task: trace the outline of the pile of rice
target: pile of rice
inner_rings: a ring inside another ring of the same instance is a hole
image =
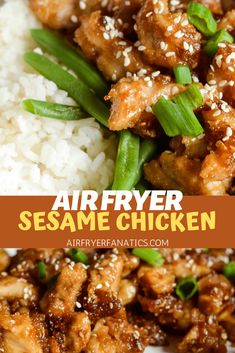
[[[33,98],[67,104],[75,104],[64,91],[59,90],[54,83],[47,80],[33,71],[23,61],[24,52],[35,48],[35,44],[30,37],[29,29],[41,26],[29,9],[27,0],[5,0],[3,5],[0,9],[0,194],[34,194],[39,195],[56,193],[60,190],[89,189],[100,191],[108,186],[112,182],[116,146],[115,137],[104,132],[92,118],[73,122],[63,122],[35,116],[23,111],[21,105],[22,99]]]

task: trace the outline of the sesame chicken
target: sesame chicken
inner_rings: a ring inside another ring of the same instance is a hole
[[[77,298],[81,292],[83,283],[87,280],[87,275],[83,265],[79,263],[73,266],[71,264],[65,267],[61,272],[58,277],[55,287],[53,287],[47,291],[42,299],[40,304],[43,311],[44,312],[51,315],[57,316],[61,315],[62,316],[70,313],[74,311],[75,306]]]
[[[97,322],[93,331],[92,330],[91,338],[85,351],[85,353],[143,353],[145,345],[142,342],[139,331],[134,329],[128,322],[126,318],[126,314],[124,309],[117,314],[113,317],[109,317],[101,319]]]
[[[183,87],[172,82],[169,76],[160,75],[158,71],[152,73],[146,76],[146,71],[142,70],[137,73],[136,76],[121,79],[111,90],[106,98],[112,101],[111,113],[109,120],[109,128],[112,130],[117,131],[130,128],[134,128],[142,119],[142,115],[146,113],[144,112],[163,95],[166,97],[170,98],[184,89]],[[156,119],[152,113],[151,118],[154,123],[155,121],[155,129],[158,127]],[[157,134],[157,130],[155,134]]]
[[[235,80],[235,44],[221,43],[218,51],[216,55],[213,60],[212,66],[208,72],[207,79],[208,83],[212,83],[217,86],[218,91],[222,94],[224,100],[233,105],[235,98],[234,88]]]
[[[73,18],[76,18],[77,0],[30,0],[30,5],[32,9],[40,21],[45,25],[53,29],[60,29],[74,27],[74,23]]]
[[[141,52],[128,40],[123,37],[122,29],[117,20],[109,16],[102,16],[101,11],[97,11],[89,15],[81,17],[81,25],[75,33],[75,42],[77,42],[85,54],[87,58],[95,62],[100,70],[108,81],[116,81],[125,76],[127,72],[136,73],[141,69],[148,69],[148,65],[144,63]]]
[[[61,249],[21,249],[10,261],[10,265],[5,271],[0,273],[0,281],[5,291],[0,294],[0,352],[15,353],[95,353],[143,353],[148,345],[167,345],[169,331],[178,335],[177,341],[178,353],[200,353],[225,352],[228,340],[235,343],[234,331],[235,323],[235,285],[222,274],[224,266],[235,259],[235,249],[155,249],[162,255],[164,263],[158,267],[147,265],[128,249],[94,249],[90,252],[89,265],[73,262],[71,253],[65,249],[60,260],[67,264],[59,269],[53,284],[50,278],[36,281],[34,269],[28,272],[28,281],[23,277],[12,278],[9,271],[21,263],[23,258],[28,261],[37,269],[37,263],[34,259],[43,256],[46,269],[50,267],[54,260],[52,254],[61,253]],[[193,277],[199,288],[192,298],[185,300],[180,299],[176,289],[180,279],[188,276]],[[24,285],[27,290],[19,288],[19,284]],[[11,282],[11,289],[7,286]]]
[[[198,66],[200,54],[200,46],[201,36],[192,25],[188,23],[187,16],[184,14],[179,14],[169,13],[168,10],[167,5],[161,1],[154,2],[153,0],[147,0],[138,14],[136,22],[137,26],[137,33],[139,38],[140,44],[143,48],[143,53],[146,60],[152,65],[159,65],[168,68],[172,68],[180,64],[187,64],[194,68]]]
[[[224,29],[228,31],[229,32],[231,32],[235,30],[235,9],[232,10],[227,12],[221,20],[219,21],[218,26],[219,29]]]

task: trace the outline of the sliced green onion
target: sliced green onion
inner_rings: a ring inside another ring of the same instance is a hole
[[[138,257],[142,260],[153,266],[157,267],[162,265],[164,262],[164,260],[161,253],[151,248],[135,248],[132,250],[132,254]]]
[[[139,160],[138,167],[136,173],[137,174],[134,183],[133,187],[139,182],[143,174],[143,170],[144,164],[151,160],[154,156],[156,154],[157,148],[156,140],[154,139],[145,139],[141,141],[140,145],[139,156]]]
[[[191,84],[186,90],[175,97],[172,102],[162,97],[153,105],[152,109],[155,115],[158,119],[160,123],[166,134],[171,137],[181,135],[195,137],[203,133],[203,129],[198,120],[196,116],[193,112],[193,110],[201,106],[203,102],[203,98],[199,89],[196,84]]]
[[[217,53],[219,46],[220,43],[224,42],[233,43],[234,41],[234,39],[226,30],[222,29],[221,29],[213,36],[207,41],[203,49],[205,53],[212,57]]]
[[[234,282],[235,280],[235,262],[231,261],[233,262],[230,262],[224,266],[224,268],[223,272],[226,277],[231,281]]]
[[[34,68],[38,72],[49,80],[53,81],[59,88],[67,92],[69,96],[75,100],[86,111],[104,126],[108,127],[109,110],[106,106],[100,99],[96,97],[95,93],[90,90],[83,82],[69,73],[58,65],[54,63],[46,57],[42,55],[38,54],[34,52],[29,52],[24,55],[25,61]]]
[[[31,34],[34,39],[39,45],[41,47],[57,58],[60,62],[64,64],[69,68],[73,70],[77,75],[87,86],[91,88],[102,98],[106,95],[109,90],[109,86],[96,69],[84,58],[82,54],[66,41],[54,33],[48,30],[44,29],[32,29]]]
[[[208,7],[205,6],[199,3],[193,2],[189,4],[187,14],[189,23],[195,26],[200,32],[206,36],[211,36],[216,33],[217,27],[217,23]]]
[[[174,66],[173,70],[176,80],[176,82],[182,85],[192,84],[192,78],[189,66],[187,65],[180,65],[175,67]]]
[[[195,110],[202,106],[203,102],[203,97],[199,89],[197,84],[193,83],[195,84],[190,85],[187,89],[176,96],[173,100],[175,102],[179,101],[180,103],[185,105],[186,104],[190,109]]]
[[[36,264],[37,268],[38,274],[39,279],[41,280],[45,279],[46,275],[46,266],[44,262],[42,261],[41,261]]]
[[[86,265],[90,264],[89,263],[89,259],[87,255],[88,254],[86,254],[78,248],[72,248],[71,250],[70,248],[69,254],[72,260],[76,263],[80,262]]]
[[[136,135],[134,135],[130,130],[124,130],[120,132],[120,136],[115,167],[114,178],[112,189],[115,190],[131,190],[133,187],[137,178],[138,171],[139,165],[139,158],[140,138]]]
[[[180,110],[178,106],[174,103],[168,100],[163,97],[160,97],[158,101],[153,105],[152,110],[155,115],[159,121],[161,125],[167,136],[172,137],[179,135],[180,135],[181,131],[179,126],[183,124],[183,121],[179,122],[179,120],[182,120],[182,115]]]
[[[66,121],[83,119],[88,117],[88,114],[85,112],[79,107],[77,107],[48,102],[31,99],[27,99],[29,100],[24,100],[22,103],[23,108],[27,111],[33,114],[45,117]]]
[[[187,300],[191,298],[197,293],[198,289],[198,283],[195,277],[187,277],[182,279],[177,283],[176,289],[176,293],[178,297],[182,300]]]

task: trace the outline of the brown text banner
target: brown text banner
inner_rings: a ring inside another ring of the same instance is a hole
[[[182,211],[167,211],[163,210],[157,211],[150,211],[147,203],[143,210],[136,211],[134,205],[132,210],[126,210],[114,211],[113,206],[105,210],[85,211],[65,211],[60,208],[52,212],[52,207],[56,198],[52,196],[1,196],[0,201],[0,217],[1,225],[0,246],[8,248],[49,247],[138,247],[195,247],[212,248],[235,247],[235,238],[233,220],[235,208],[235,197],[204,197],[200,196],[186,197],[181,201]]]

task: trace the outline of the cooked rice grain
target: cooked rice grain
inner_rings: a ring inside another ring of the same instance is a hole
[[[6,0],[0,10],[0,156],[0,194],[56,194],[59,190],[94,189],[100,192],[110,184],[113,174],[116,145],[114,136],[107,136],[97,123],[92,118],[74,122],[63,122],[41,117],[37,117],[22,110],[21,103],[23,99],[32,98],[67,104],[75,104],[64,91],[59,90],[54,83],[47,80],[30,69],[23,61],[23,55],[25,51],[35,48],[35,44],[30,37],[29,28],[41,27],[28,7],[27,0]]]

